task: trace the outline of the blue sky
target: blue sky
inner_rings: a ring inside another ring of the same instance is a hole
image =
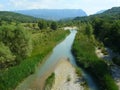
[[[93,14],[100,10],[108,9],[112,7],[119,6],[120,6],[120,0],[0,0],[0,9],[1,11],[6,10],[17,10],[32,9],[84,9],[82,10],[86,11],[87,14]]]

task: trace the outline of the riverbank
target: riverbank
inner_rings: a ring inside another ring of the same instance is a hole
[[[94,38],[90,38],[83,33],[82,30],[84,30],[84,26],[81,26],[82,29],[80,31],[79,29],[75,39],[73,46],[72,51],[76,59],[76,61],[78,65],[79,66],[83,67],[85,70],[89,72],[96,82],[98,86],[98,89],[103,90],[118,90],[118,88],[109,71],[108,65],[102,60],[100,58],[99,59],[95,53],[95,46],[92,39]]]
[[[114,79],[119,88],[119,90],[120,90],[120,67],[116,65],[112,62],[112,61],[113,56],[111,55],[115,53],[111,52],[113,51],[109,52],[110,50],[106,53],[108,53],[108,55],[104,55],[101,50],[101,49],[96,48],[95,51],[95,52],[98,57],[103,59],[107,61],[109,65],[112,64],[110,67],[112,75],[112,76]]]
[[[33,41],[32,39],[33,42],[32,42],[34,46],[33,50],[30,57],[27,58],[21,61],[22,62],[17,65],[9,68],[8,68],[5,70],[0,71],[0,89],[3,90],[12,90],[16,88],[16,86],[19,87],[19,86],[23,89],[15,89],[18,90],[27,90],[28,87],[29,89],[29,85],[30,87],[33,80],[34,82],[35,77],[38,77],[33,74],[37,72],[35,71],[38,66],[38,64],[43,62],[45,61],[43,61],[46,56],[51,52],[54,47],[70,33],[67,31],[61,30],[57,30],[53,32],[49,31],[47,31],[47,30],[43,32],[33,33],[32,37]],[[39,75],[38,78],[40,78]]]
[[[63,59],[62,58],[55,69],[54,74],[55,72],[55,83],[52,88],[51,90],[84,90],[84,87],[81,85],[80,85],[83,81],[81,76],[81,78],[77,76],[74,66],[72,66],[72,65],[69,61],[68,59],[64,58]]]

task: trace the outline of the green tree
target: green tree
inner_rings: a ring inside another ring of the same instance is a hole
[[[0,44],[0,68],[7,67],[10,61],[11,62],[15,60],[15,55],[13,55],[9,48],[10,47],[5,46],[1,41]]]
[[[89,38],[93,33],[93,29],[91,24],[89,22],[86,26],[85,30],[85,34],[88,35]]]
[[[38,23],[38,24],[39,29],[43,30],[41,29],[46,29],[47,28],[47,24],[46,21],[42,20],[41,19]]]
[[[16,55],[17,59],[21,58],[25,58],[26,56],[30,55],[30,54],[32,50],[32,44],[30,36],[31,36],[29,32],[30,31],[24,30],[24,28],[23,27],[19,25],[20,26],[13,26],[10,25],[6,26],[2,26],[0,29],[0,40],[7,46],[8,46],[13,54]]]
[[[13,45],[12,50],[14,53],[20,57],[25,58],[27,56],[29,56],[32,50],[32,44],[30,36],[31,36],[29,32],[20,26],[16,27],[16,29],[14,30],[14,34],[15,34],[13,39],[14,39],[13,43],[11,44]]]
[[[52,22],[51,25],[51,29],[53,30],[57,30],[58,26],[56,22]]]

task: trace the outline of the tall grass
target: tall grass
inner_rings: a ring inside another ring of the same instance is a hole
[[[16,86],[25,78],[31,74],[35,72],[35,68],[38,64],[38,63],[42,62],[43,58],[52,51],[53,47],[59,42],[66,37],[66,35],[70,32],[66,31],[59,30],[55,31],[50,33],[50,32],[51,31],[47,32],[45,31],[41,33],[42,32],[33,33],[33,45],[34,45],[32,54],[31,55],[31,56],[22,61],[19,65],[11,67],[5,70],[1,70],[0,73],[0,90],[11,90],[15,89]],[[43,37],[41,38],[40,36],[42,33]],[[38,36],[35,35],[38,34]],[[50,34],[50,37],[49,35]]]
[[[79,66],[81,66],[91,73],[91,74],[95,79],[99,85],[100,86],[100,90],[118,90],[118,88],[110,74],[109,69],[106,63],[102,60],[97,57],[95,53],[95,48],[93,42],[89,39],[91,38],[89,38],[81,32],[79,30],[78,32],[75,39],[73,46],[72,51],[76,58],[76,61]]]

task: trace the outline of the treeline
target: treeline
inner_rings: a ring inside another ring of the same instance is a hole
[[[47,29],[48,29],[48,28],[53,30],[57,30],[58,26],[58,23],[54,21],[50,21],[40,20],[39,19],[38,26],[40,30]]]
[[[119,19],[117,20],[107,20],[100,18],[94,18],[94,21],[93,19],[92,24],[94,29],[94,33],[96,37],[99,41],[102,41],[105,45],[106,46],[112,48],[112,50],[116,51],[120,53],[120,20]]]
[[[97,40],[101,42],[103,42],[104,46],[111,48],[113,51],[120,54],[120,14],[117,14],[117,16],[113,16],[116,18],[118,15],[118,18],[116,19],[106,19],[106,17],[102,18],[98,17],[93,18],[93,20],[91,20],[91,24],[92,24],[94,30],[94,34]],[[120,65],[120,58],[119,56],[115,56],[113,59],[113,62],[117,64],[118,65]]]
[[[96,56],[95,51],[95,47],[99,46],[99,44],[95,39],[93,33],[93,29],[91,24],[89,23],[83,23],[85,24],[81,24],[80,29],[79,29],[74,42],[72,51],[76,58],[76,61],[79,66],[81,66],[88,71],[89,71],[89,72],[93,77],[95,81],[96,81],[98,85],[100,90],[118,90],[118,88],[113,79],[110,73],[108,65],[104,62],[105,61],[100,59]]]

